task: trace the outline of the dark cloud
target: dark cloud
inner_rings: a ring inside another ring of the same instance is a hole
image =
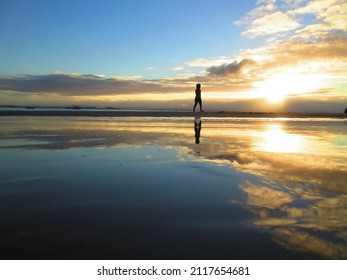
[[[187,87],[174,85],[169,82],[165,83],[165,80],[160,81],[136,80],[126,80],[114,78],[104,78],[97,75],[61,74],[52,74],[48,75],[29,75],[22,77],[6,77],[0,78],[0,90],[6,91],[32,93],[55,93],[64,96],[75,96],[98,95],[124,94],[161,93],[182,92],[189,89]]]
[[[238,74],[241,72],[242,68],[244,68],[246,65],[253,64],[256,62],[250,59],[243,59],[243,60],[239,62],[235,61],[229,64],[224,64],[217,66],[213,66],[208,68],[207,71],[210,75],[217,76],[228,76]]]
[[[204,90],[217,92],[224,91],[233,91],[244,90],[250,88],[251,84],[245,76],[236,77],[226,80],[226,76],[223,76],[220,68],[224,68],[225,75],[229,75],[232,71],[237,72],[247,64],[252,63],[246,59],[241,62],[228,65],[216,66],[210,68],[212,72],[217,74],[210,74],[185,78],[175,77],[177,78],[169,78],[146,80],[123,79],[117,78],[106,78],[99,75],[62,74],[34,75],[4,77],[0,77],[0,93],[13,97],[21,95],[33,96],[35,95],[47,98],[55,96],[67,97],[82,96],[123,95],[143,94],[147,93],[162,94],[194,92],[196,82],[204,85]]]

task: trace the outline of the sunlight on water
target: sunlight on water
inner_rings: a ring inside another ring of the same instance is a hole
[[[262,150],[268,152],[274,152],[293,153],[297,153],[301,151],[301,146],[302,136],[298,135],[293,135],[286,133],[280,125],[269,125],[269,126],[262,136],[263,138],[261,142],[259,143],[258,147]]]
[[[1,169],[0,200],[0,210],[6,215],[14,217],[18,224],[9,223],[3,217],[1,224],[8,227],[9,235],[3,234],[1,240],[14,242],[14,247],[23,234],[35,239],[39,236],[51,236],[57,246],[79,242],[83,225],[87,228],[85,242],[91,238],[89,226],[96,228],[94,234],[105,241],[102,253],[112,257],[129,252],[128,257],[182,257],[181,248],[188,257],[197,258],[197,254],[206,258],[320,258],[347,259],[347,127],[343,120],[249,119],[183,118],[2,118],[0,134]],[[46,216],[59,221],[65,212],[67,221],[58,223],[53,234],[45,224],[40,227],[34,228],[38,223],[33,217],[44,220]],[[109,252],[104,248],[115,235],[125,246]],[[246,242],[250,247],[235,256],[232,250],[226,252],[221,248],[234,247]],[[189,240],[204,241],[204,251],[199,251],[196,243],[187,242],[182,245],[176,240]],[[131,236],[145,244],[151,244],[151,251],[144,244],[137,248]],[[11,246],[2,244],[2,252],[11,252]],[[80,225],[68,222],[71,214]],[[157,233],[147,233],[151,227],[157,228]],[[65,234],[66,226],[71,227],[71,233]],[[155,252],[151,256],[143,252]],[[90,252],[100,252],[95,248]]]

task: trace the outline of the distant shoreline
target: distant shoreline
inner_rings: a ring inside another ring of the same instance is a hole
[[[198,112],[172,111],[128,111],[124,110],[114,111],[101,110],[99,111],[95,110],[91,111],[85,110],[56,111],[42,110],[32,110],[12,110],[0,111],[0,117],[11,116],[34,116],[57,117],[193,117],[197,116],[202,117],[210,117],[223,118],[227,117],[242,118],[314,118],[332,118],[347,119],[347,114],[339,113],[281,113],[259,112],[238,112],[218,111]]]

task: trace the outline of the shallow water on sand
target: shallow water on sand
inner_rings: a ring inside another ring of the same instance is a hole
[[[0,254],[2,259],[305,259],[347,259],[347,126],[344,120],[325,119],[187,118],[148,118],[124,117],[112,118],[66,117],[2,117],[0,125]]]

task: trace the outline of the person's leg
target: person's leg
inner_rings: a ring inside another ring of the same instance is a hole
[[[200,111],[203,112],[202,107],[202,100],[200,99],[199,101]]]
[[[195,109],[198,103],[198,102],[195,98],[195,103],[193,108],[193,112],[195,112]]]

